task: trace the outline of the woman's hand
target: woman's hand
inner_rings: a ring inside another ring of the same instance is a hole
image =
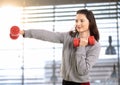
[[[88,38],[80,38],[80,41],[79,46],[87,46],[88,44]]]
[[[24,30],[20,30],[20,34],[23,35],[24,35],[25,31],[24,33]]]

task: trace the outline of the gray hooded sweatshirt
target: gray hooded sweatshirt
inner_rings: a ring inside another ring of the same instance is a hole
[[[69,34],[69,32],[53,32],[45,30],[39,29],[31,29],[29,30],[25,30],[25,32],[24,37],[28,38],[32,38],[39,39],[45,41],[47,41],[55,43],[62,43],[63,45],[62,53],[62,57],[61,74],[63,79],[69,81],[77,82],[81,83],[86,82],[90,82],[89,74],[92,67],[96,62],[98,59],[100,51],[100,42],[99,44],[96,40],[95,43],[93,46],[88,45],[84,47],[85,46],[80,46],[75,48],[73,45],[73,36],[72,38]]]

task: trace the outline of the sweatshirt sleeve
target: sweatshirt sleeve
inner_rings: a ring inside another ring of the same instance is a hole
[[[96,62],[98,59],[100,51],[100,44],[97,42],[93,47],[92,45],[88,51],[86,51],[86,47],[78,47],[76,52],[76,56],[74,57],[76,57],[77,67],[76,68],[79,74],[80,75],[84,75],[88,74],[88,73],[92,67]]]
[[[49,31],[40,29],[31,29],[27,30],[23,30],[25,31],[24,37],[27,38],[33,38],[46,41],[57,43],[63,43],[64,35],[64,33],[56,32]]]

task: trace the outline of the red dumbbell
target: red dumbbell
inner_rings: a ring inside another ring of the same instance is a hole
[[[94,45],[95,44],[95,40],[94,36],[89,36],[88,41],[88,45]],[[75,38],[74,37],[73,42],[74,47],[78,47],[80,42],[80,39],[79,38]]]
[[[14,40],[18,38],[19,36],[20,30],[18,26],[12,26],[10,29],[10,38]]]

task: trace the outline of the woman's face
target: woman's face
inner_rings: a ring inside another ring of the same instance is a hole
[[[76,23],[76,30],[80,33],[85,32],[89,30],[89,21],[84,14],[77,14],[76,17],[76,21],[75,19]]]

